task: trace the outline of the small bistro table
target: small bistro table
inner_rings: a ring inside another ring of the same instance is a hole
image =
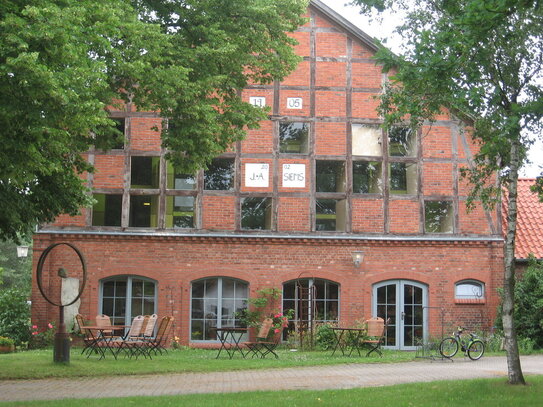
[[[109,349],[114,358],[117,359],[117,354],[114,352],[112,344],[113,340],[106,338],[105,332],[112,332],[122,330],[131,326],[125,325],[86,325],[81,327],[80,327],[82,331],[85,330],[89,333],[91,338],[91,342],[88,346],[90,351],[86,358],[88,358],[93,349],[100,355],[100,359],[105,358],[107,349]],[[103,342],[104,346],[101,345]]]
[[[223,349],[226,351],[231,360],[237,351],[245,358],[245,354],[240,343],[243,336],[245,334],[248,332],[248,328],[234,327],[224,327],[220,328],[215,328],[217,335],[218,339],[220,340],[221,346],[216,357],[218,359]]]
[[[350,348],[349,356],[351,355],[354,349],[356,349],[360,357],[360,346],[361,342],[360,340],[366,332],[366,328],[349,328],[333,327],[331,328],[333,331],[335,336],[336,342],[331,356],[334,355],[338,347],[341,351],[342,355],[345,355],[345,348],[349,348],[349,345],[343,342],[343,338],[346,332],[355,334],[355,336],[352,340],[352,345],[351,343]]]

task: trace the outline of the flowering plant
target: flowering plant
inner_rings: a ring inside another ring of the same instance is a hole
[[[174,349],[179,349],[181,348],[180,339],[178,336],[174,336],[171,343],[171,347]]]
[[[289,318],[291,318],[290,314],[292,310],[288,311],[286,316],[281,313],[277,313],[275,314],[271,317],[272,321],[272,329],[274,334],[280,333],[284,328],[288,327],[289,322]]]
[[[29,344],[29,348],[36,349],[44,348],[52,345],[54,340],[55,328],[53,323],[48,323],[46,329],[40,332],[37,325],[32,325],[31,330],[31,339]]]

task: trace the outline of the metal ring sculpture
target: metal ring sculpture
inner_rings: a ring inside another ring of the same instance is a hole
[[[68,306],[73,304],[79,299],[82,294],[86,284],[87,276],[86,265],[85,260],[81,252],[73,245],[69,243],[61,242],[63,243],[56,243],[51,245],[44,250],[39,259],[37,267],[37,281],[38,287],[43,297],[52,305],[61,307]],[[45,293],[42,286],[42,269],[46,258],[52,250],[54,248],[60,245],[67,245],[75,251],[79,258],[81,262],[83,270],[83,282],[79,289],[78,294],[73,301],[67,304],[58,304],[50,300]]]

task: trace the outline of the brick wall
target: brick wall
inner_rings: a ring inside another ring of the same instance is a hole
[[[284,283],[303,276],[328,280],[340,284],[340,321],[347,325],[371,316],[372,286],[377,283],[389,280],[415,281],[427,285],[429,297],[428,306],[433,307],[429,318],[430,332],[437,335],[442,328],[441,313],[445,315],[445,326],[470,325],[483,329],[491,329],[499,299],[496,290],[502,276],[500,268],[500,244],[479,242],[449,243],[377,241],[348,241],[293,239],[224,238],[180,237],[153,237],[93,236],[73,235],[70,240],[85,256],[89,276],[79,311],[89,319],[99,312],[99,280],[118,275],[137,275],[155,280],[158,285],[158,316],[172,315],[176,318],[175,333],[187,345],[189,337],[191,282],[202,278],[226,276],[246,281],[253,296],[258,289],[266,287],[281,288]],[[44,268],[44,279],[55,280],[50,276],[62,265],[73,276],[80,276],[78,259],[73,252],[61,247],[52,251]],[[483,303],[462,303],[454,300],[454,282],[470,278],[486,283],[486,297]],[[33,321],[43,325],[57,318],[56,307],[48,306],[35,289],[33,296]],[[36,260],[47,245],[64,240],[63,236],[38,235],[35,240],[34,255]],[[361,248],[366,252],[363,264],[357,269],[352,263],[351,252]],[[46,284],[46,289],[53,291],[57,289],[53,284]]]

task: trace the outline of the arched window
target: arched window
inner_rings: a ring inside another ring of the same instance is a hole
[[[192,282],[191,297],[191,341],[205,341],[216,340],[216,334],[213,328],[239,326],[238,313],[247,308],[248,290],[248,284],[242,281],[229,278],[220,277],[218,278],[208,278]]]
[[[157,307],[157,285],[155,281],[143,277],[127,275],[129,276],[117,276],[102,280],[100,284],[100,313],[110,316],[112,324],[130,325],[133,318],[138,315],[150,315],[156,313]]]
[[[455,299],[480,299],[484,298],[484,283],[474,280],[463,280],[455,283]]]
[[[295,310],[294,319],[298,320],[316,322],[331,322],[337,320],[339,313],[339,284],[327,280],[310,278],[308,279],[301,279],[288,282],[283,284],[283,313],[290,309]]]

